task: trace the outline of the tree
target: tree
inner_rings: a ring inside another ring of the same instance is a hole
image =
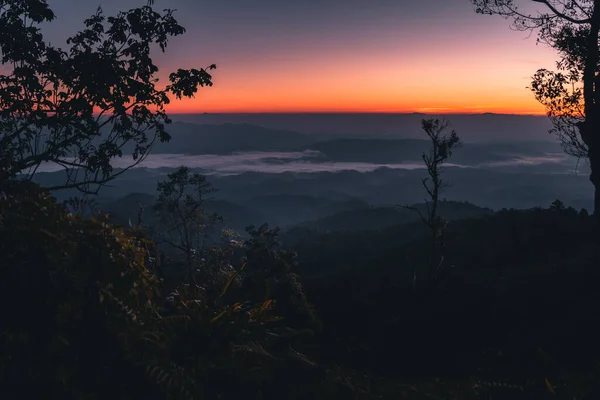
[[[423,152],[422,157],[429,177],[422,179],[422,184],[429,197],[425,200],[426,208],[425,215],[416,206],[407,208],[417,211],[423,222],[431,231],[431,245],[428,266],[428,273],[430,277],[435,277],[441,269],[444,258],[443,254],[444,240],[443,234],[447,223],[444,217],[439,214],[439,201],[440,195],[447,184],[442,178],[442,166],[452,155],[453,150],[460,146],[461,142],[455,130],[448,131],[450,124],[446,121],[435,118],[422,120],[422,128],[432,143],[428,153]]]
[[[600,213],[600,105],[599,67],[600,0],[532,0],[523,3],[537,3],[543,8],[534,12],[522,11],[514,0],[470,0],[476,7],[476,12],[490,15],[494,14],[513,19],[513,28],[523,31],[538,31],[538,41],[547,44],[556,50],[561,58],[557,63],[557,71],[540,69],[535,74],[530,88],[538,101],[544,105],[553,125],[552,133],[558,136],[567,154],[588,159],[591,171],[590,180],[594,186],[594,213]]]
[[[157,140],[162,142],[170,139],[165,126],[171,122],[164,110],[172,95],[176,98],[193,97],[201,86],[212,86],[212,76],[207,72],[216,66],[198,69],[180,69],[170,74],[166,85],[160,85],[157,77],[158,69],[151,58],[151,48],[158,47],[164,52],[170,38],[183,34],[186,30],[175,20],[172,9],[159,14],[149,5],[106,17],[101,8],[85,22],[85,28],[67,40],[67,51],[51,45],[43,38],[40,26],[56,18],[45,0],[0,0],[0,49],[2,70],[9,69],[8,74],[0,74],[0,189],[9,180],[19,177],[30,180],[43,163],[58,164],[65,172],[65,183],[48,189],[74,188],[86,193],[97,193],[99,187],[144,160]],[[113,168],[111,160],[131,153],[131,165],[118,171]]]
[[[307,326],[319,327],[320,324],[312,308],[309,304],[298,275],[294,272],[293,267],[296,263],[297,253],[284,249],[280,241],[280,228],[270,229],[267,223],[259,227],[251,226],[247,227],[246,231],[249,237],[245,242],[245,277],[247,281],[247,287],[253,292],[248,294],[248,297],[258,302],[272,297],[277,300],[275,310],[286,316],[288,324],[300,326]]]
[[[158,222],[156,229],[160,242],[168,245],[184,254],[188,268],[187,276],[191,281],[195,281],[195,270],[202,256],[206,239],[211,229],[223,219],[216,214],[207,214],[203,207],[206,196],[215,191],[206,180],[205,176],[196,173],[192,173],[188,167],[183,166],[174,172],[169,174],[167,180],[158,183],[158,198],[154,208],[157,212]]]

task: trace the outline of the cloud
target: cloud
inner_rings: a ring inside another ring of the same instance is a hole
[[[138,166],[151,169],[165,168],[176,168],[183,165],[196,169],[202,170],[204,174],[233,175],[248,172],[273,173],[293,172],[306,173],[352,171],[363,172],[369,172],[381,168],[412,170],[424,168],[423,164],[414,162],[400,163],[333,162],[324,160],[321,153],[311,150],[300,152],[247,152],[228,155],[198,155],[168,154],[152,154]],[[478,165],[462,165],[450,163],[445,165],[449,167],[472,168],[490,168],[551,165],[566,165],[570,160],[565,154],[549,154],[545,156],[529,157],[515,157],[503,161],[486,163]],[[39,168],[39,172],[47,172],[60,171],[62,167],[52,164],[46,164]],[[119,159],[115,159],[113,165],[118,168],[130,165],[131,161],[127,156]]]

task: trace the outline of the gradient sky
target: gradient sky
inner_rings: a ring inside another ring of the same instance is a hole
[[[166,55],[156,54],[162,77],[178,68],[204,67],[214,62],[219,67],[214,73],[214,87],[201,90],[195,99],[174,102],[168,110],[173,113],[219,112],[448,112],[488,112],[538,114],[544,112],[527,87],[534,72],[540,67],[553,68],[556,57],[552,50],[535,43],[535,37],[527,38],[527,33],[511,31],[505,19],[475,14],[468,0],[157,0],[154,7],[177,9],[176,17],[187,30],[187,34],[172,41]],[[145,4],[146,0],[47,0],[58,17],[47,32],[55,45],[81,27],[83,19],[92,14],[100,4],[107,14]]]

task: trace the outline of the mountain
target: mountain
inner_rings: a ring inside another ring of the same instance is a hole
[[[231,202],[222,200],[208,200],[205,205],[205,210],[210,213],[216,213],[224,218],[224,223],[222,227],[236,230],[240,233],[244,233],[245,228],[251,225],[259,226],[268,221],[268,217],[259,211],[246,206]]]
[[[345,200],[335,200],[314,196],[295,194],[284,194],[282,193],[257,196],[245,201],[244,204],[260,212],[266,216],[269,224],[284,227],[319,218],[339,212],[367,206],[367,203],[361,200],[352,198]]]
[[[428,144],[425,140],[411,139],[339,139],[310,144],[306,149],[317,151],[321,153],[328,159],[333,161],[387,163],[407,161],[410,160],[418,160],[423,151],[427,150]]]
[[[343,213],[308,224],[301,224],[285,232],[281,239],[284,244],[298,253],[302,274],[320,276],[343,270],[352,270],[359,267],[370,268],[379,268],[383,256],[394,259],[394,263],[386,263],[388,267],[402,262],[404,247],[408,246],[412,252],[411,244],[416,240],[427,240],[430,234],[429,228],[419,220],[418,214],[414,211],[389,208],[371,208]],[[440,203],[440,213],[452,221],[447,227],[451,230],[469,220],[484,218],[494,214],[492,210],[476,206],[470,203],[449,201]],[[416,208],[422,210],[427,206],[419,203]],[[393,225],[384,218],[396,219]],[[368,220],[375,217],[375,221]]]
[[[214,199],[223,200],[253,208],[247,202],[259,196],[282,194],[296,196],[309,196],[323,198],[333,202],[357,199],[367,204],[382,206],[406,205],[421,202],[426,194],[422,186],[421,179],[427,176],[423,169],[408,170],[385,168],[379,168],[370,172],[360,172],[351,170],[312,173],[296,172],[271,173],[247,172],[235,175],[210,175],[206,178],[218,191],[213,194]],[[509,208],[528,208],[548,205],[558,198],[568,205],[578,208],[591,208],[593,188],[589,180],[587,171],[571,172],[565,166],[562,171],[547,171],[548,166],[524,166],[516,168],[468,168],[444,167],[444,178],[450,185],[444,193],[446,199],[460,201],[466,200],[492,209]],[[134,168],[101,189],[100,196],[106,201],[114,201],[132,192],[155,194],[158,181],[164,180],[174,168]],[[65,183],[64,172],[38,173],[34,180],[47,186]],[[333,213],[330,209],[323,213],[311,214],[303,221],[314,220],[341,211],[334,206]],[[81,195],[75,190],[62,190],[52,193],[62,200],[70,196]],[[260,211],[267,216],[270,207],[261,207]],[[310,208],[309,203],[300,207]],[[352,208],[364,208],[364,205]],[[274,209],[281,207],[275,204]]]
[[[130,221],[137,224],[141,204],[143,223],[151,226],[155,220],[155,216],[153,208],[156,201],[156,197],[152,195],[143,193],[132,193],[113,201],[104,200],[99,207],[104,211],[110,214],[112,221],[118,224],[127,225]],[[224,218],[224,222],[221,227],[234,229],[241,232],[249,225],[259,225],[267,221],[267,217],[255,210],[248,207],[224,200],[214,199],[207,199],[204,204],[204,210],[208,213],[216,213]]]
[[[158,154],[165,153],[198,155],[202,154],[228,154],[234,152],[267,151],[289,151],[307,145],[316,139],[308,135],[286,130],[271,129],[248,124],[233,124],[229,123],[220,125],[196,124],[176,122],[166,128],[171,135],[171,141],[164,143],[156,143],[152,153]]]
[[[410,161],[421,163],[421,153],[429,151],[430,144],[427,140],[415,139],[337,139],[310,144],[305,149],[321,152],[325,158],[332,161],[345,162],[360,162],[385,164],[390,163],[400,163]],[[465,143],[453,152],[451,163],[467,165],[475,165],[529,157],[542,157],[550,153],[561,152],[560,146],[554,143],[542,142],[528,142],[519,144],[507,143]]]
[[[305,228],[328,232],[343,231],[367,231],[378,230],[403,224],[416,221],[420,218],[416,211],[398,207],[368,207],[349,210],[341,212],[316,220],[300,224],[299,226]],[[486,208],[482,208],[466,202],[444,201],[439,204],[440,214],[449,220],[453,220],[480,216],[493,213],[493,210]],[[426,213],[426,204],[419,204],[414,207],[424,214]]]
[[[145,224],[152,224],[154,221],[154,213],[152,208],[156,200],[156,197],[152,195],[144,193],[130,193],[114,201],[104,200],[100,205],[101,210],[109,214],[113,223],[124,225],[128,225],[130,220],[133,224],[138,224],[138,217],[141,211],[142,222]]]
[[[401,224],[418,218],[415,213],[408,210],[391,207],[368,207],[340,212],[317,220],[300,224],[301,227],[322,231],[352,231],[375,230]]]
[[[301,133],[318,134],[320,138],[340,138],[344,137],[367,138],[422,138],[421,119],[431,117],[431,115],[416,113],[409,114],[383,113],[280,113],[274,114],[258,113],[256,114],[218,114],[204,115],[200,114],[178,115],[177,119],[181,121],[206,124],[247,123],[273,129],[293,130]],[[544,141],[551,141],[555,139],[547,133],[553,126],[546,116],[499,114],[449,114],[444,116],[456,130],[460,137],[466,141],[474,142],[498,140],[514,142],[537,140]]]

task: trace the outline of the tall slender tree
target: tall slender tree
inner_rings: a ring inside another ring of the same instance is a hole
[[[451,130],[449,122],[438,118],[422,119],[422,128],[430,142],[429,151],[421,155],[427,171],[428,177],[422,179],[422,184],[427,194],[425,201],[425,214],[416,207],[407,207],[418,213],[422,221],[429,229],[431,233],[431,244],[428,263],[428,274],[429,278],[435,278],[441,270],[444,259],[444,233],[447,221],[439,212],[440,195],[448,185],[442,177],[442,167],[452,155],[454,150],[461,146],[461,142],[455,130]]]

